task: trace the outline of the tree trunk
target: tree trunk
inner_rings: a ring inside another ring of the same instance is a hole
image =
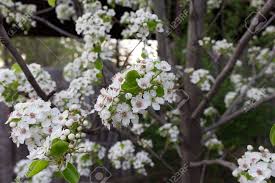
[[[201,147],[201,140],[202,132],[200,124],[199,119],[192,121],[190,117],[195,108],[199,103],[201,93],[194,85],[190,83],[190,80],[187,76],[184,81],[184,88],[186,92],[189,96],[189,101],[182,107],[181,112],[182,119],[181,128],[181,132],[183,136],[183,143],[181,146],[181,152],[184,158],[182,167],[188,162],[197,161],[200,157]],[[201,50],[198,44],[198,40],[202,39],[203,33],[203,20],[205,9],[206,9],[204,0],[191,0],[189,9],[188,36],[187,48],[186,63],[186,68],[191,67],[195,69],[199,68],[201,60]],[[200,183],[200,176],[201,172],[200,168],[189,168],[187,172],[182,176],[182,182],[187,183]]]

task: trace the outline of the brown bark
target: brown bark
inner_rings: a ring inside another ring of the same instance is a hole
[[[170,42],[169,37],[170,36],[166,33],[157,33],[156,38],[157,36],[158,46],[158,54],[160,58],[160,59],[168,61],[170,64],[174,65],[176,64],[174,60],[175,59],[172,59]],[[169,25],[166,8],[167,5],[164,0],[153,0],[154,8],[155,12],[158,16],[164,23],[164,25],[170,26]],[[166,27],[165,29],[167,29]]]
[[[187,162],[197,161],[200,155],[201,147],[201,136],[202,136],[200,124],[198,120],[194,120],[190,119],[192,112],[199,103],[200,93],[196,87],[192,84],[190,82],[187,76],[184,81],[184,88],[190,99],[182,108],[181,111],[182,115],[181,132],[183,136],[183,140],[184,142],[181,147],[181,151],[184,158],[183,165]],[[198,44],[198,40],[200,40],[203,35],[203,20],[205,9],[205,0],[197,0],[195,1],[190,1],[188,27],[188,38],[187,47],[186,64],[186,68],[191,67],[196,69],[200,66],[201,58],[201,50]],[[184,174],[182,178],[182,182],[187,183],[199,183],[200,179],[200,167],[189,167],[188,171]]]

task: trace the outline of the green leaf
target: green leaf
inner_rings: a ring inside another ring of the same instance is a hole
[[[22,70],[20,66],[16,63],[14,64],[13,64],[11,68],[13,72],[14,71],[15,73],[19,73],[23,71]]]
[[[10,84],[6,86],[5,87],[5,88],[2,94],[5,99],[5,101],[10,102],[12,102],[18,99],[19,95],[17,89],[19,85],[17,81],[15,81]]]
[[[270,135],[268,136],[270,136],[270,140],[272,145],[275,146],[275,125],[273,125],[270,131]]]
[[[101,46],[102,45],[99,44],[95,45],[95,47],[93,49],[94,52],[99,53],[101,52]]]
[[[73,164],[69,163],[68,163],[66,168],[62,171],[62,174],[65,180],[69,183],[78,183],[80,178],[80,176],[77,170],[74,166]]]
[[[129,82],[134,83],[135,82],[136,84],[136,79],[140,78],[140,76],[138,72],[139,71],[133,70],[132,70],[128,72],[126,76],[126,81]]]
[[[142,52],[141,57],[144,59],[148,57],[148,55],[144,52]]]
[[[48,4],[52,7],[55,7],[56,3],[56,0],[48,0]]]
[[[102,73],[98,73],[97,75],[96,73],[96,77],[99,79],[103,78],[103,74]]]
[[[103,64],[101,60],[99,59],[98,58],[95,62],[95,68],[99,70],[102,70],[103,68]]]
[[[135,95],[139,93],[141,89],[140,88],[138,85],[136,80],[140,78],[140,77],[139,73],[135,70],[132,70],[128,72],[125,78],[125,80],[123,84],[122,83],[122,88],[125,92],[130,93]]]
[[[54,139],[56,140],[53,140],[50,151],[50,155],[55,156],[53,157],[59,158],[63,156],[64,156],[64,154],[68,151],[69,147],[69,143],[65,141],[58,139]]]
[[[162,86],[159,86],[156,90],[157,96],[159,97],[163,97],[164,95],[164,90]]]
[[[147,24],[148,28],[150,32],[154,32],[156,29],[158,23],[156,21],[152,20],[150,21],[148,21]]]
[[[43,170],[48,167],[49,162],[46,160],[35,160],[30,164],[29,169],[26,175],[29,178],[37,174]]]

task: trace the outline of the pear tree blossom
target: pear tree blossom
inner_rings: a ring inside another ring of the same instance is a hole
[[[203,69],[199,69],[194,71],[193,71],[191,75],[190,74],[190,79],[191,83],[195,84],[196,85],[203,91],[209,91],[213,82],[214,82],[214,80],[213,76],[211,76],[208,70]]]
[[[168,72],[171,70],[171,66],[167,62],[163,61],[158,61],[147,59],[139,61],[137,64],[131,66],[121,73],[116,74],[113,78],[113,83],[106,89],[101,89],[101,95],[99,96],[95,105],[95,109],[99,114],[102,120],[103,124],[109,128],[111,125],[116,126],[123,126],[127,127],[131,123],[137,123],[139,119],[139,114],[142,114],[145,110],[151,106],[155,110],[160,110],[160,106],[164,104],[171,96],[175,94],[174,91],[175,74]]]
[[[26,64],[13,53],[17,50],[10,51],[18,63],[9,68],[0,69],[0,101],[10,107],[11,112],[6,123],[10,127],[11,139],[17,146],[26,146],[28,151],[27,159],[20,160],[16,165],[14,170],[17,176],[16,181],[29,183],[50,182],[57,174],[62,176],[67,182],[76,183],[80,181],[80,176],[87,177],[92,173],[93,167],[104,164],[104,160],[109,160],[114,169],[123,170],[133,170],[137,173],[146,176],[151,168],[160,163],[174,173],[174,169],[166,161],[166,152],[176,153],[175,160],[189,163],[190,167],[197,166],[212,165],[213,162],[232,169],[233,163],[227,161],[225,152],[228,145],[217,130],[220,126],[235,120],[240,115],[261,104],[274,98],[273,76],[275,72],[274,55],[274,45],[261,46],[262,38],[273,40],[274,26],[270,25],[257,35],[247,31],[238,42],[227,36],[216,39],[216,34],[200,31],[200,16],[195,16],[196,8],[201,9],[207,4],[208,10],[206,15],[212,15],[212,11],[221,10],[228,5],[220,0],[209,0],[205,3],[184,1],[190,8],[189,17],[181,21],[188,21],[188,33],[186,49],[181,49],[182,55],[187,55],[187,59],[180,59],[173,53],[178,45],[176,41],[183,28],[178,26],[176,32],[163,38],[164,24],[173,18],[175,12],[161,12],[153,1],[113,0],[104,1],[92,0],[57,0],[48,2],[53,6],[56,17],[63,25],[74,22],[77,35],[73,35],[80,44],[75,46],[63,40],[63,44],[76,50],[74,57],[63,69],[64,78],[68,83],[68,87],[58,91],[56,84],[48,72],[36,63]],[[274,153],[261,146],[255,152],[250,144],[243,156],[237,160],[238,166],[232,173],[240,183],[265,183],[275,177]],[[41,13],[35,5],[5,0],[0,3],[0,11],[7,23],[14,27],[17,26],[25,32],[36,26],[36,21],[40,21],[58,32],[67,36],[72,35],[39,17]],[[132,63],[128,63],[127,59],[121,65],[119,52],[112,47],[112,31],[118,24],[123,38],[135,38],[144,43],[141,57]],[[94,132],[92,128],[98,125],[114,131],[118,134],[128,132],[110,146],[91,140]],[[155,37],[166,41],[159,45],[159,58],[152,58],[146,48],[149,44],[148,40]],[[273,1],[251,0],[250,9],[265,7],[259,11],[268,18]],[[177,105],[178,92],[187,90],[188,101],[181,105]],[[194,159],[187,156],[192,153],[199,155],[197,160],[207,154],[207,158],[219,157],[216,161],[204,160],[191,163]],[[271,145],[275,145],[275,127],[272,127],[270,134]],[[192,171],[182,175],[187,180],[193,180]],[[38,86],[47,96],[40,98]],[[116,12],[119,7],[127,8],[126,12]],[[227,85],[224,92],[218,91],[223,84]],[[183,8],[182,4],[175,4],[177,10]],[[217,96],[222,102],[218,103],[212,99]],[[212,67],[203,67],[208,60]],[[157,16],[162,13],[167,13],[166,18]],[[78,12],[76,5],[80,6],[81,12]],[[3,41],[4,45],[9,48],[9,44]],[[184,45],[186,40],[179,39]],[[176,24],[179,17],[176,12]],[[192,144],[193,136],[196,141]],[[156,163],[153,158],[159,159]],[[198,148],[202,152],[196,152]],[[99,119],[99,124],[95,123]]]
[[[270,178],[275,176],[274,171],[274,153],[272,153],[267,149],[262,146],[259,147],[257,152],[257,150],[253,152],[253,148],[251,145],[247,146],[247,152],[245,152],[243,156],[239,159],[238,160],[238,168],[234,170],[232,174],[233,174],[234,177],[237,177],[239,182],[267,182]]]
[[[137,170],[140,174],[146,174],[145,166],[153,167],[155,165],[154,164],[150,157],[148,153],[144,151],[136,152],[135,148],[131,141],[129,140],[123,140],[125,141],[118,142],[111,147],[108,153],[108,157],[111,162],[116,169],[120,169],[127,170],[131,168],[132,167]]]
[[[38,97],[35,91],[28,81],[26,77],[22,71],[16,63],[11,69],[0,69],[0,101],[1,101],[10,106],[14,104],[16,102],[23,102],[29,99],[38,99]],[[29,65],[29,69],[33,74],[37,81],[41,86],[42,89],[48,94],[52,92],[56,87],[56,83],[52,79],[50,75],[47,71],[43,70],[40,65],[34,63]]]

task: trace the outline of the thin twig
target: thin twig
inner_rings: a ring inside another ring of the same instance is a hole
[[[148,152],[156,158],[168,169],[173,173],[175,173],[175,171],[173,167],[162,158],[151,148],[150,147],[146,147],[146,148],[142,146],[138,143],[139,141],[138,137],[134,134],[129,131],[129,129],[121,130],[123,129],[114,129],[116,130],[120,133],[125,135],[135,144],[139,146]]]
[[[237,111],[227,116],[226,116],[220,120],[216,123],[209,127],[204,130],[204,132],[212,131],[221,126],[222,125],[226,124],[230,122],[234,119],[235,119],[241,115],[251,110],[256,108],[264,103],[268,102],[274,99],[275,99],[275,94],[273,94],[260,100],[256,102],[248,108],[248,109],[244,107]]]
[[[38,16],[37,17],[34,13],[34,15],[27,15],[32,19],[42,23],[50,28],[63,35],[74,39],[82,43],[84,43],[84,40],[77,36],[75,36],[75,35],[68,32],[56,26],[47,20]],[[1,2],[0,1],[0,5],[2,5],[8,9],[13,12],[18,12],[22,14],[23,15],[24,15],[26,14],[27,13],[16,9],[14,9],[14,7],[7,6],[7,5]]]
[[[217,77],[211,89],[206,95],[200,103],[192,114],[191,118],[194,120],[200,117],[203,111],[207,106],[210,101],[215,96],[225,79],[229,76],[233,69],[237,61],[242,54],[244,50],[248,43],[254,35],[254,34],[249,31],[251,30],[255,30],[255,29],[257,25],[251,24],[247,31],[245,33],[239,41],[235,50],[232,57],[230,59],[227,64],[222,71]],[[264,6],[258,14],[253,18],[254,22],[257,20],[259,20],[262,15],[268,15],[275,5],[275,1],[273,0],[269,0]]]
[[[141,39],[136,46],[132,49],[130,53],[129,52],[124,62],[122,67],[124,67],[128,65],[128,61],[131,55],[134,51],[139,45],[143,40]]]
[[[224,118],[222,117],[226,116],[231,113],[234,108],[238,105],[239,105],[242,100],[247,92],[255,83],[258,79],[265,75],[266,71],[270,66],[275,55],[275,46],[274,49],[273,48],[272,53],[268,62],[262,69],[259,73],[255,75],[247,85],[245,90],[241,92],[240,90],[237,94],[238,97],[234,100],[234,101],[224,113],[221,118]]]
[[[214,160],[204,160],[197,162],[190,162],[190,167],[194,167],[206,165],[212,165],[217,164],[225,167],[230,169],[232,171],[236,169],[237,168],[235,164],[231,162],[220,159],[216,159]]]

